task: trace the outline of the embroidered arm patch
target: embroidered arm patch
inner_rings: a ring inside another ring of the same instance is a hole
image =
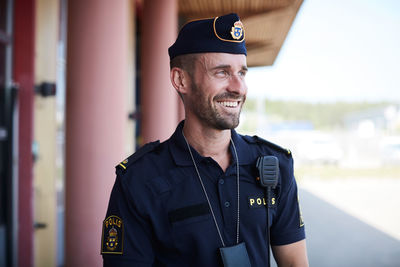
[[[123,223],[121,219],[114,215],[107,217],[103,222],[102,235],[101,254],[123,254]]]

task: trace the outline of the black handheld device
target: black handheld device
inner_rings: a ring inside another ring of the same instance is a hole
[[[267,212],[267,229],[268,251],[268,267],[270,267],[270,243],[269,210],[269,206],[271,191],[273,189],[277,186],[279,174],[279,161],[277,157],[273,156],[262,156],[257,159],[256,167],[258,168],[259,172],[260,184],[265,188],[266,192],[266,198],[267,206],[266,204]]]
[[[257,159],[257,161],[256,165],[259,171],[259,176],[261,185],[264,187],[270,187],[275,188],[278,182],[279,172],[279,162],[277,157],[273,156],[262,156]]]

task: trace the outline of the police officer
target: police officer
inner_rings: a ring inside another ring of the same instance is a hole
[[[279,266],[308,266],[304,228],[298,203],[297,188],[293,173],[293,163],[290,152],[260,138],[240,135],[233,129],[238,126],[240,112],[246,98],[247,88],[245,81],[247,70],[246,60],[245,33],[242,23],[236,13],[223,16],[190,22],[181,29],[176,41],[168,50],[171,62],[170,76],[172,84],[182,99],[185,107],[185,120],[180,123],[172,137],[163,143],[155,142],[147,144],[117,166],[117,177],[112,191],[103,229],[101,249],[105,266],[267,266],[269,261],[269,245]],[[272,154],[279,160],[279,173],[278,182],[269,199],[266,199],[265,189],[259,185],[256,163],[258,157]],[[270,234],[268,239],[267,228],[267,208],[269,212]]]

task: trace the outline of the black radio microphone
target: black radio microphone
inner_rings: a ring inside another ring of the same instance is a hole
[[[257,159],[256,167],[257,167],[259,171],[259,177],[261,186],[265,187],[266,191],[266,198],[267,206],[266,204],[267,212],[267,229],[268,251],[268,267],[270,267],[270,238],[269,215],[269,206],[271,190],[277,186],[279,174],[279,161],[277,157],[273,156],[262,156]]]
[[[257,159],[257,161],[256,165],[259,171],[259,176],[261,185],[264,187],[270,187],[275,188],[278,182],[279,172],[279,162],[277,157],[273,156],[262,156]]]

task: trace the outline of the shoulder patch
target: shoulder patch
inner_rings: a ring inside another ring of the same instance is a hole
[[[268,141],[255,135],[253,136],[247,136],[247,135],[243,137],[247,142],[252,143],[257,143],[266,145],[270,147],[283,153],[288,156],[291,156],[291,151],[278,145]]]
[[[108,217],[103,221],[102,233],[102,237],[101,254],[123,254],[123,222],[118,216],[112,215]]]
[[[144,155],[154,150],[160,143],[160,142],[158,139],[157,141],[151,142],[146,144],[129,157],[127,158],[116,166],[116,169],[122,171],[123,174],[129,166],[130,165],[136,161]]]

